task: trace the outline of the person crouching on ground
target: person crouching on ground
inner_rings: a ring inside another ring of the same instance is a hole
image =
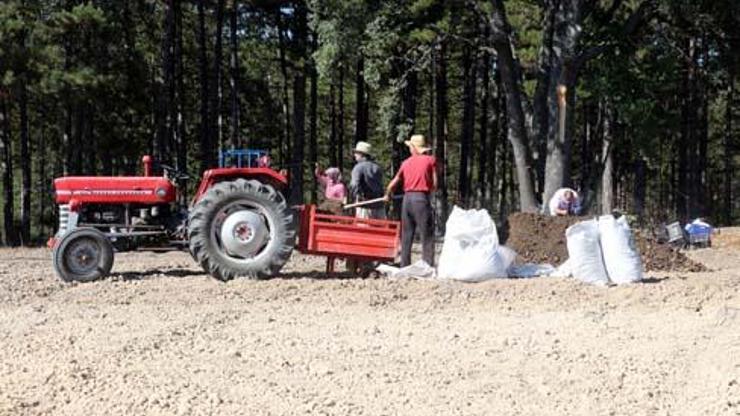
[[[362,141],[358,141],[354,150],[354,156],[356,163],[352,171],[349,188],[352,199],[356,202],[361,202],[376,199],[380,199],[383,197],[383,172],[379,165],[375,162],[372,153],[372,147],[369,143]],[[356,217],[370,219],[386,219],[385,206],[382,200],[378,202],[356,208]]]
[[[346,202],[347,190],[341,179],[341,171],[335,167],[331,167],[325,170],[321,169],[318,162],[315,167],[315,175],[319,184],[324,190],[324,201],[318,206],[319,210],[330,212],[337,215],[341,215],[343,210],[343,206]]]
[[[581,207],[578,194],[573,189],[567,188],[562,188],[557,190],[549,202],[549,210],[551,216],[558,216],[579,215],[581,211]]]
[[[403,184],[404,195],[402,206],[402,229],[401,268],[411,264],[411,252],[415,231],[419,231],[422,244],[422,258],[429,266],[434,266],[434,218],[431,201],[432,194],[437,187],[436,157],[426,154],[431,150],[426,145],[424,135],[413,135],[406,143],[412,155],[403,162],[397,174],[389,184],[386,191],[385,200],[389,203],[393,192],[399,183]]]

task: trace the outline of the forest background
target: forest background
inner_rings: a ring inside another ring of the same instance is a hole
[[[248,148],[269,150],[277,166],[290,170],[292,202],[315,201],[320,193],[312,176],[314,163],[342,168],[348,178],[353,144],[361,139],[372,143],[389,180],[407,154],[402,142],[415,132],[427,136],[439,161],[441,184],[434,207],[443,220],[453,204],[486,208],[502,222],[511,211],[536,211],[561,185],[578,188],[588,213],[627,211],[644,225],[703,216],[717,224],[735,224],[740,216],[738,165],[740,98],[735,86],[740,70],[740,2],[733,0],[384,0],[230,1],[130,0],[3,0],[0,4],[0,193],[2,245],[35,244],[52,234],[56,223],[52,179],[62,175],[140,175],[143,153],[190,174],[191,191],[202,171],[216,165],[219,149]],[[559,134],[558,86],[566,86],[564,134]]]

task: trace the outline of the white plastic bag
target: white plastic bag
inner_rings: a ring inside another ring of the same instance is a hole
[[[402,268],[383,264],[378,265],[375,270],[387,277],[391,279],[434,279],[436,276],[436,270],[424,261],[420,260],[413,264]]]
[[[446,224],[446,232],[443,246],[439,261],[437,276],[443,279],[452,279],[472,282],[476,282],[494,278],[507,278],[507,270],[517,254],[512,250],[498,245],[498,239],[495,224],[486,210],[463,210],[455,206]]]
[[[473,209],[469,210],[465,210],[455,205],[446,223],[446,227],[445,240],[449,239],[453,239],[465,241],[476,241],[485,237],[491,237],[493,244],[499,245],[496,227],[488,212],[484,209],[478,210]]]
[[[605,266],[602,257],[602,253],[599,240],[599,228],[596,220],[588,220],[571,225],[566,231],[567,247],[569,256],[568,260],[570,271],[575,278],[586,283],[601,285],[607,285],[609,280]]]
[[[552,277],[557,277],[564,278],[571,277],[572,275],[571,259],[570,258],[556,268],[549,276]]]
[[[641,281],[643,276],[643,269],[640,255],[636,248],[634,238],[629,226],[624,215],[617,220],[611,215],[608,215],[599,217],[598,224],[601,247],[603,254],[605,267],[610,280],[616,284],[627,284]]]

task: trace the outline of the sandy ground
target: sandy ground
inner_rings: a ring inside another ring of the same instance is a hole
[[[497,280],[473,285],[449,282],[371,280],[323,277],[321,259],[294,255],[283,278],[266,281],[237,280],[224,285],[203,275],[186,253],[130,253],[117,256],[113,278],[90,284],[64,284],[55,277],[46,249],[0,250],[0,415],[47,414],[62,415],[227,414],[260,415],[305,414],[378,415],[740,415],[740,248],[730,241],[724,246],[690,253],[715,271],[703,273],[651,273],[647,282],[629,287],[597,288],[566,279]],[[740,235],[731,229],[724,236]]]

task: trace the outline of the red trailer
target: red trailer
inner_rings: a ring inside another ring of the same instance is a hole
[[[351,264],[357,264],[376,261],[394,261],[399,251],[400,222],[387,220],[367,219],[318,213],[315,205],[305,205],[298,207],[300,220],[298,248],[301,253],[327,257],[327,272],[331,274],[334,270],[334,263],[336,259],[346,259]]]

